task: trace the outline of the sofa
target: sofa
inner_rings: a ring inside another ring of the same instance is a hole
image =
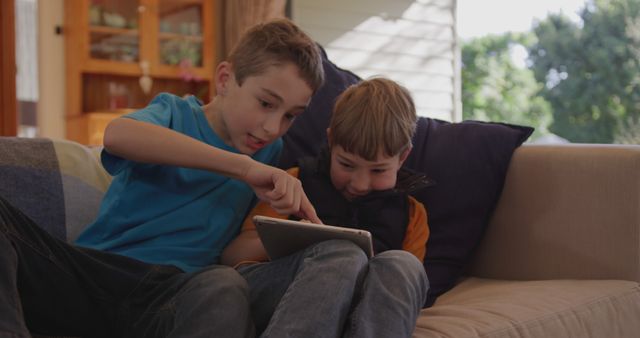
[[[423,310],[413,337],[546,337],[640,337],[640,180],[640,146],[604,145],[524,145],[515,150],[509,166],[500,198],[484,235],[463,277],[456,286],[439,297],[433,306]]]
[[[640,175],[640,146],[606,145],[524,145],[516,148],[509,160],[503,187],[481,239],[465,269],[452,286],[436,298],[435,303],[422,310],[413,337],[545,337],[638,337],[640,333]],[[99,163],[99,148],[89,148],[73,142],[62,140],[3,137],[0,141],[0,194],[20,208],[54,236],[72,241],[97,212],[101,197],[109,185],[110,178]]]

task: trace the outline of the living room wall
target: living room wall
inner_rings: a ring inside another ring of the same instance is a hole
[[[64,43],[64,36],[56,33],[56,26],[62,27],[64,20],[64,0],[38,1],[38,43],[39,95],[37,116],[39,135],[43,137],[64,138],[65,134],[64,116],[65,112],[65,84]]]

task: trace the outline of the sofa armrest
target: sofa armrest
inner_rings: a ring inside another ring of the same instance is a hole
[[[571,144],[573,145],[526,145],[519,148],[514,154],[509,167],[503,191],[484,238],[477,251],[469,270],[470,275],[487,278],[525,280],[556,279],[616,279],[640,281],[640,146]]]

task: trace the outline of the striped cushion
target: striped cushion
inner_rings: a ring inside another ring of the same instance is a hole
[[[73,241],[84,227],[93,220],[98,210],[102,197],[108,186],[111,178],[103,169],[98,159],[100,149],[87,147],[71,141],[41,138],[37,139],[10,137],[0,137],[0,194],[55,237],[69,241]]]

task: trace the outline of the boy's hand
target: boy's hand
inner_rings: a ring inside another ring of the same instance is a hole
[[[284,215],[288,215],[292,214],[300,218],[309,220],[314,223],[322,224],[309,200],[303,190],[301,182],[296,178],[280,169],[259,163],[251,167],[246,171],[244,179],[246,183],[250,185],[255,192],[259,199],[267,202],[277,212]]]

